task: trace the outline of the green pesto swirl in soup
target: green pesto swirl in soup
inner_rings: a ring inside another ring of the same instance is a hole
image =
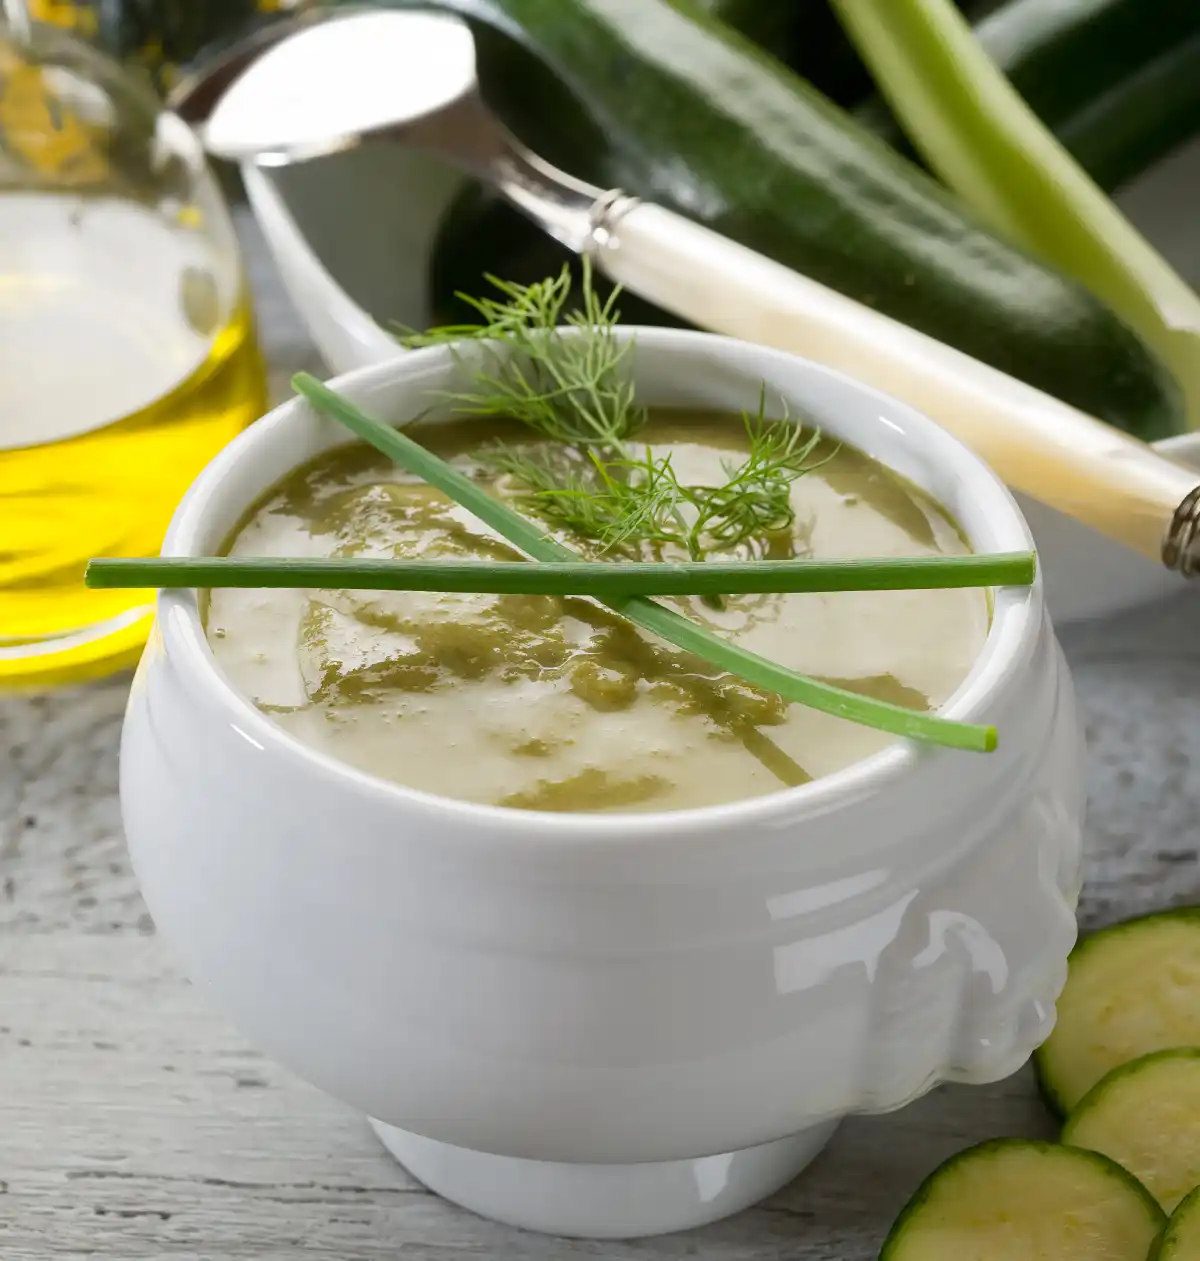
[[[297,739],[363,771],[427,792],[481,803],[544,811],[677,810],[752,798],[830,774],[883,748],[892,736],[782,701],[648,635],[587,598],[444,593],[218,589],[211,592],[206,627],[216,658],[232,682]],[[916,710],[936,708],[958,688],[981,650],[990,620],[989,594],[970,589],[733,596],[718,610],[699,598],[664,600],[741,646],[803,673]],[[337,449],[292,473],[255,505],[228,545],[230,556],[352,557],[521,561],[521,554],[441,493],[390,465],[371,448],[356,445]],[[792,527],[756,543],[753,555],[777,559],[957,555],[970,551],[950,518],[932,499],[854,449],[829,446],[826,461],[791,483]],[[639,436],[659,457],[669,453],[680,482],[720,485],[747,445],[743,422],[733,415],[657,411]],[[460,421],[412,428],[425,444],[505,495],[509,485],[481,468],[470,455],[497,438],[530,449],[528,431],[491,422]],[[680,553],[643,548],[636,559],[685,559]],[[564,534],[563,540],[587,554],[587,545]]]

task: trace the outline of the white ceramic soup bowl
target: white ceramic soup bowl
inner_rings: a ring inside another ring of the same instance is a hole
[[[121,753],[121,799],[131,855],[151,912],[191,975],[257,1043],[301,1076],[368,1115],[391,1150],[434,1191],[500,1220],[554,1233],[618,1237],[685,1228],[735,1212],[787,1182],[821,1147],[842,1115],[897,1108],[941,1081],[989,1082],[1014,1072],[1049,1031],[1075,929],[1083,801],[1081,736],[1069,676],[1045,613],[1041,583],[996,591],[994,621],[979,661],[943,712],[998,726],[1000,748],[986,756],[897,743],[866,761],[796,789],[722,806],[673,813],[604,815],[531,813],[446,799],[375,779],[295,741],[226,682],[208,649],[194,592],[166,592],[130,697]],[[1030,535],[1012,497],[985,466],[927,419],[852,380],[788,355],[702,334],[637,329],[634,370],[641,399],[651,404],[743,408],[767,391],[929,491],[955,515],[978,551],[1026,549]],[[344,430],[293,399],[253,426],[212,462],[180,506],[163,549],[168,556],[212,553],[263,489],[311,456],[347,440]],[[376,414],[397,424],[413,417],[456,378],[450,355],[434,348],[347,375],[334,386]]]

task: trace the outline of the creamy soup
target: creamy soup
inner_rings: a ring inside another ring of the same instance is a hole
[[[765,694],[639,631],[588,598],[435,593],[217,589],[207,605],[207,633],[217,660],[232,682],[294,737],[357,768],[420,790],[475,802],[542,811],[675,810],[751,798],[829,774],[883,748],[893,737]],[[990,622],[989,596],[979,588],[954,590],[734,596],[718,610],[698,598],[667,601],[731,640],[791,668],[878,698],[919,709],[938,707],[958,688],[981,650]],[[391,466],[368,446],[339,448],[294,472],[258,501],[226,549],[233,556],[366,557],[521,560],[519,553],[439,492]],[[953,522],[934,500],[853,449],[840,447],[824,465],[793,482],[794,529],[763,544],[759,556],[831,558],[963,554],[969,550]],[[724,465],[747,447],[739,417],[663,411],[654,413],[642,437],[659,455],[669,453],[681,481],[719,485],[726,480]],[[464,421],[413,428],[424,443],[505,493],[506,486],[481,470],[469,454],[497,436],[516,442],[522,435],[496,424]]]

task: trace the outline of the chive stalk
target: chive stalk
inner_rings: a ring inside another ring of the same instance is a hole
[[[459,592],[520,595],[587,596],[602,600],[632,596],[695,596],[852,591],[923,590],[986,586],[1027,585],[1034,579],[1036,562],[1034,552],[907,558],[717,562],[620,562],[582,561],[533,563],[330,558],[230,557],[104,558],[91,561],[84,578],[89,588],[281,588]]]

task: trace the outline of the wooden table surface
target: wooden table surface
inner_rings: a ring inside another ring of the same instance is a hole
[[[127,679],[53,695],[0,698],[0,745],[7,760],[0,774],[0,1259],[42,1261],[51,1258],[355,1261],[402,1257],[425,1261],[465,1258],[757,1261],[868,1261],[919,1178],[954,1150],[987,1137],[1052,1133],[1027,1071],[993,1088],[943,1088],[899,1114],[846,1121],[828,1151],[797,1182],[755,1209],[703,1231],[623,1244],[562,1241],[495,1226],[430,1195],[383,1153],[361,1118],[282,1071],[248,1045],[204,996],[185,982],[155,935],[126,859],[116,799],[117,742]],[[1200,900],[1200,598],[1199,593],[1065,635],[1091,740],[1087,878],[1080,915],[1085,928],[1157,907]],[[268,357],[279,376],[316,363],[251,233],[250,254]]]

